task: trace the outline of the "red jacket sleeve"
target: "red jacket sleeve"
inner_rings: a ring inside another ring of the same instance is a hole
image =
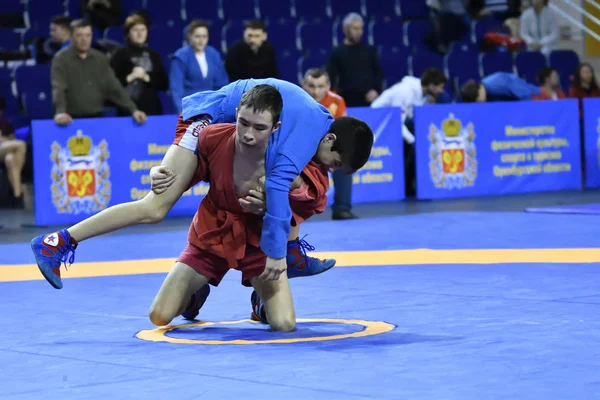
[[[322,213],[325,209],[327,205],[327,191],[329,187],[329,177],[326,171],[312,161],[302,170],[302,175],[304,182],[302,186],[291,191],[289,196],[292,213],[296,224],[303,222],[313,215]]]

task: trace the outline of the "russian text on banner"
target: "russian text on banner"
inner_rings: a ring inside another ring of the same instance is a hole
[[[146,123],[139,126],[130,118],[78,119],[66,127],[59,127],[52,120],[32,122],[34,169],[35,211],[35,223],[39,225],[74,224],[110,206],[143,198],[150,189],[149,168],[160,164],[173,139],[178,116],[150,116]],[[168,215],[194,215],[202,198],[208,189],[208,185],[201,183],[185,193]]]
[[[600,187],[600,104],[600,98],[588,98],[583,100],[584,134],[585,169],[585,184],[587,188],[596,188]]]
[[[440,105],[419,107],[415,108],[417,181],[417,197],[424,199],[477,196],[574,189],[582,189],[578,107],[577,100],[531,101]]]
[[[365,166],[353,175],[352,200],[354,204],[375,202],[396,201],[405,199],[405,186],[403,146],[401,128],[401,109],[397,107],[379,108],[357,107],[347,109],[348,115],[365,121],[371,128],[375,136],[375,140],[369,160]],[[330,185],[328,193],[328,204],[332,205],[334,198],[334,189],[333,181],[330,177]]]

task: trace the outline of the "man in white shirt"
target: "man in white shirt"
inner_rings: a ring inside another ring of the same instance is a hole
[[[532,0],[532,6],[523,12],[520,18],[520,35],[527,45],[529,51],[541,51],[544,55],[548,56],[555,46],[559,39],[559,28],[558,23],[552,10],[547,7],[548,0]]]
[[[414,113],[414,107],[423,105],[428,101],[431,103],[435,102],[436,97],[443,92],[447,79],[441,70],[437,68],[428,68],[422,75],[420,79],[415,77],[409,76],[404,77],[400,82],[385,90],[370,106],[374,108],[385,107],[400,107],[402,111],[402,133],[404,140],[404,153],[405,173],[406,195],[410,197],[416,193],[415,164],[415,151],[414,147],[415,137],[411,132],[407,126],[407,120],[413,121]]]
[[[406,76],[399,82],[384,91],[371,105],[373,108],[386,107],[400,107],[402,110],[402,132],[404,140],[409,144],[413,144],[416,139],[406,126],[406,120],[414,117],[414,107],[425,104],[429,98],[432,103],[437,96],[443,92],[447,79],[441,70],[437,68],[428,68],[422,75],[420,79],[412,76]]]

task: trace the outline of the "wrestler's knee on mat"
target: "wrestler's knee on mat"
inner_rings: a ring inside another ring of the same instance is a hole
[[[270,326],[273,331],[278,331],[289,332],[294,330],[296,326],[296,321],[295,317],[292,312],[288,314],[275,315],[272,317],[267,314],[267,318]]]
[[[153,304],[149,311],[149,316],[150,320],[154,325],[159,326],[163,326],[167,325],[171,322],[174,317],[173,313],[167,310],[159,304]]]

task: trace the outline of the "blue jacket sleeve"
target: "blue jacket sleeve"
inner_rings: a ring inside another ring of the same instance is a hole
[[[282,155],[278,155],[276,160],[273,166],[267,174],[265,182],[266,200],[266,214],[264,215],[262,233],[260,244],[261,248],[268,257],[279,259],[285,257],[287,253],[287,243],[290,231],[290,226],[292,214],[289,202],[289,189],[293,181],[298,176],[299,172],[290,159]]]
[[[183,61],[177,57],[174,57],[172,60],[169,79],[170,85],[170,92],[173,102],[178,114],[180,114],[182,110],[182,100],[184,93],[184,73],[185,65]]]

